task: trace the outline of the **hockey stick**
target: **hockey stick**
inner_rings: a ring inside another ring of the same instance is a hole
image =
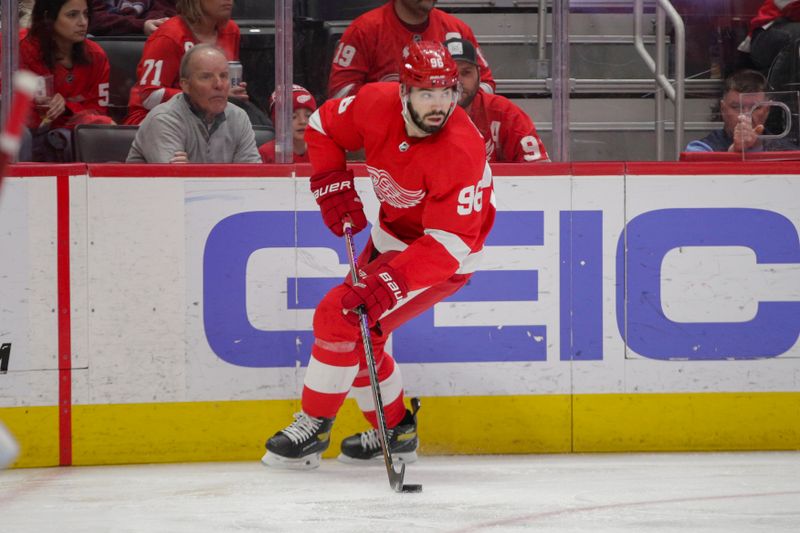
[[[395,470],[388,442],[388,431],[386,425],[383,406],[370,334],[367,314],[362,304],[357,310],[367,365],[369,371],[370,383],[376,412],[379,440],[391,488],[396,492],[411,493],[422,491],[422,484],[403,484],[405,469],[405,464],[401,462],[399,472]],[[353,284],[358,284],[360,279],[355,254],[355,249],[353,239],[352,225],[350,219],[344,219],[343,225],[352,280]]]
[[[30,111],[30,107],[37,85],[37,77],[30,72],[24,70],[15,72],[12,79],[13,92],[9,114],[0,137],[0,186],[5,175],[6,166],[17,156],[20,147],[22,130],[27,116]]]

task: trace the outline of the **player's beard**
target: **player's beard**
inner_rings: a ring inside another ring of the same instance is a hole
[[[477,87],[473,92],[469,93],[465,91],[462,91],[462,96],[464,97],[463,102],[459,100],[459,106],[465,109],[468,109],[473,101],[478,91]]]
[[[448,114],[443,112],[432,112],[425,115],[425,117],[421,117],[417,111],[414,108],[410,101],[407,103],[410,117],[416,126],[425,133],[432,134],[437,132],[447,123]],[[431,116],[435,116],[437,115],[443,116],[443,120],[441,124],[434,126],[430,126],[424,123],[424,118]]]

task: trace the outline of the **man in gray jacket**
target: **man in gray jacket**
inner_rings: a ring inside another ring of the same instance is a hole
[[[211,44],[200,44],[192,48],[183,56],[180,67],[180,82],[182,93],[153,108],[141,124],[127,157],[127,163],[261,163],[261,158],[258,151],[252,126],[245,112],[227,101],[230,84],[227,59],[222,50]]]

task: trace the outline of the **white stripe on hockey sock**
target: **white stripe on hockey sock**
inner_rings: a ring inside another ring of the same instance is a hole
[[[323,349],[331,352],[340,353],[349,353],[356,349],[356,341],[332,342],[326,341],[322,339],[315,338],[314,344]]]
[[[398,365],[396,363],[393,371],[385,380],[380,383],[381,398],[384,406],[389,405],[401,395],[402,391],[402,376]],[[372,390],[370,386],[364,387],[352,387],[350,396],[355,399],[362,412],[366,412],[375,411],[375,406],[372,394]]]
[[[358,371],[358,365],[348,366],[337,366],[329,365],[318,360],[312,354],[309,363],[304,380],[304,386],[316,392],[327,394],[340,394],[347,393],[350,389]]]

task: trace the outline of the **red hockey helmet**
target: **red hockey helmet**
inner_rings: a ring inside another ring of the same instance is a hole
[[[403,48],[399,71],[400,83],[410,87],[427,88],[427,89],[453,87],[458,86],[458,67],[447,50],[441,43],[432,41],[420,41],[411,43]]]

